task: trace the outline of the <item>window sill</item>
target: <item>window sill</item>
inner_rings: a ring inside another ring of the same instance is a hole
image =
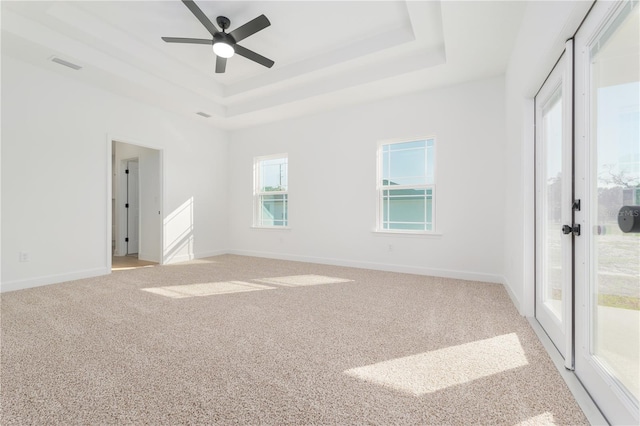
[[[381,235],[379,236],[388,235],[400,236],[419,237],[429,237],[438,238],[443,236],[444,234],[430,231],[414,231],[392,230],[379,230],[377,229],[372,231],[374,235]]]
[[[288,226],[252,226],[249,228],[253,229],[262,230],[291,230],[292,228]]]

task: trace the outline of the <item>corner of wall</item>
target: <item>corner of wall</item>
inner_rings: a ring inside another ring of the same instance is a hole
[[[508,280],[505,276],[502,277],[502,283],[504,287],[512,302],[518,311],[520,315],[525,316],[527,316],[525,310],[524,310],[521,302],[516,295],[512,290],[511,286]]]

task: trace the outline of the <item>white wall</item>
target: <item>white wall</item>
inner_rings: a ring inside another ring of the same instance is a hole
[[[106,226],[111,207],[109,169],[112,154],[107,148],[109,138],[143,145],[163,151],[163,181],[164,261],[175,261],[221,253],[228,247],[227,224],[227,172],[228,134],[199,123],[196,117],[192,120],[112,94],[8,57],[2,56],[2,291],[10,290],[106,273],[111,243],[111,230]],[[30,258],[29,262],[19,262],[19,252],[27,252]]]
[[[506,73],[506,123],[507,139],[505,155],[506,173],[505,185],[506,203],[504,254],[504,266],[505,284],[522,315],[532,316],[534,307],[534,127],[533,98],[563,51],[566,40],[572,37],[591,6],[591,1],[559,2],[530,2],[527,6],[521,27]]]
[[[347,265],[501,282],[503,270],[504,172],[504,156],[505,140],[504,81],[501,77],[391,99],[303,118],[232,132],[230,145],[229,194],[230,246],[234,253]],[[432,237],[374,233],[376,214],[376,149],[378,140],[432,136],[437,137],[437,230],[442,236]],[[252,229],[252,157],[287,152],[289,156],[290,213],[290,230]]]
[[[163,151],[163,256],[165,263],[231,251],[239,253],[501,281],[502,276],[516,304],[524,315],[533,315],[533,97],[562,51],[565,40],[573,35],[591,4],[587,1],[529,3],[504,81],[500,78],[456,86],[234,132],[229,146],[227,134],[171,113],[135,102],[6,57],[2,56],[2,290],[14,289],[108,272],[106,254],[111,234],[105,230],[108,217],[107,137],[148,146]],[[375,145],[380,139],[436,135],[438,139],[438,180],[437,217],[440,237],[419,237],[375,234]],[[280,152],[289,152],[291,184],[291,231],[276,231],[251,229],[252,157]],[[18,252],[28,252],[30,262],[18,262]]]

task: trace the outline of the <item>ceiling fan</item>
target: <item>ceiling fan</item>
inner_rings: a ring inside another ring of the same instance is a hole
[[[212,45],[216,58],[216,64],[215,73],[225,73],[227,59],[237,53],[237,54],[269,68],[275,65],[273,61],[236,43],[271,25],[267,17],[263,14],[228,33],[226,31],[229,27],[230,21],[227,17],[221,16],[217,17],[216,21],[222,30],[220,32],[215,26],[196,4],[193,0],[181,0],[212,35],[212,39],[181,38],[175,37],[161,37],[165,42],[172,43],[180,43]]]

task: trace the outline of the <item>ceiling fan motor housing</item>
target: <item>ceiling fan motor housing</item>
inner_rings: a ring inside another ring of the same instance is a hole
[[[213,35],[213,42],[216,43],[222,42],[232,46],[234,46],[236,43],[235,39],[229,34],[223,32],[219,32]]]

